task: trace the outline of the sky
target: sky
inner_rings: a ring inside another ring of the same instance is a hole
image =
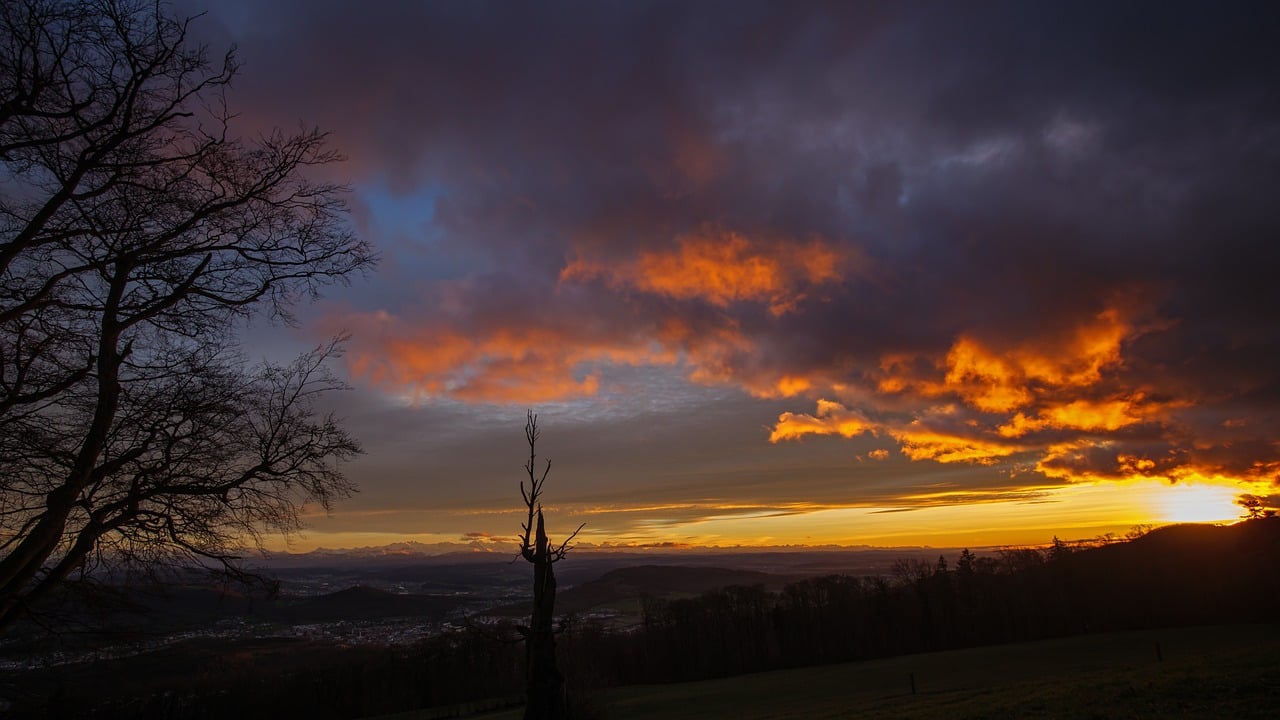
[[[1236,519],[1238,494],[1274,495],[1280,472],[1280,342],[1276,192],[1280,185],[1280,51],[1267,3],[851,2],[372,2],[227,0],[193,22],[192,37],[218,50],[234,44],[241,71],[229,100],[242,133],[318,125],[347,160],[322,171],[349,186],[352,226],[379,249],[380,267],[300,311],[297,328],[253,324],[242,338],[249,355],[291,355],[348,331],[347,352],[335,369],[352,388],[328,401],[367,451],[346,469],[361,491],[329,513],[307,510],[308,532],[272,546],[297,551],[415,541],[506,547],[518,531],[526,409],[539,412],[539,456],[553,461],[544,496],[553,539],[583,522],[582,545],[989,545],[1090,537],[1144,523]]]

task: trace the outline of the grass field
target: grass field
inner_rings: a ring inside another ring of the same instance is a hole
[[[1187,628],[1098,635],[1032,643],[907,656],[876,661],[777,671],[695,683],[623,687],[600,692],[590,699],[608,720],[724,718],[760,720],[790,720],[834,718],[1280,718],[1280,625]],[[513,720],[520,717],[519,709],[473,716],[477,720]],[[917,693],[910,690],[913,675]]]

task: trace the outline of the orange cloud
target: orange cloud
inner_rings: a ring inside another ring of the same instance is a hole
[[[1153,400],[1142,389],[1119,390],[1116,384],[1124,369],[1123,343],[1139,332],[1117,307],[1104,311],[1066,331],[1000,348],[969,333],[961,334],[942,357],[935,359],[903,354],[885,354],[871,377],[880,396],[894,396],[897,409],[878,422],[835,402],[820,401],[815,415],[782,414],[773,429],[770,440],[797,439],[809,434],[837,434],[848,438],[867,432],[893,437],[907,459],[992,465],[1018,455],[1039,455],[1034,468],[1050,479],[1073,481],[1103,477],[1175,480],[1206,471],[1213,463],[1189,455],[1195,443],[1174,452],[1175,440],[1163,440],[1163,434],[1180,432],[1172,410],[1194,406],[1189,400]],[[1144,424],[1151,424],[1143,433],[1147,450],[1113,450],[1106,436]],[[1202,448],[1204,456],[1225,450],[1209,439]],[[880,401],[873,396],[862,401],[876,407]]]
[[[962,336],[952,347],[946,358],[947,371],[942,385],[928,385],[926,392],[935,396],[947,391],[955,391],[979,409],[991,412],[1003,412],[1024,406],[1032,400],[1032,394],[1026,387],[1026,378],[1015,358],[1001,356],[988,350],[976,341]]]
[[[383,312],[346,320],[361,327],[380,327],[379,337],[350,351],[347,364],[352,374],[389,389],[421,396],[449,396],[468,401],[495,402],[537,402],[595,395],[600,390],[599,364],[675,364],[679,354],[643,337],[596,337],[567,326],[532,326],[521,328],[502,328],[468,333],[446,326],[408,327]]]
[[[1164,447],[1145,450],[1126,449],[1124,445],[1105,439],[1082,438],[1068,442],[1054,444],[1047,447],[1035,468],[1045,476],[1067,482],[1128,481],[1159,481],[1172,484],[1183,483],[1218,485],[1233,485],[1255,488],[1274,487],[1280,477],[1280,461],[1255,461],[1244,466],[1228,467],[1196,454],[1187,448],[1170,444]]]
[[[812,415],[785,412],[780,415],[770,435],[770,442],[775,443],[786,440],[796,440],[808,435],[837,435],[850,438],[866,433],[877,434],[886,433],[897,441],[903,454],[913,460],[933,460],[940,463],[967,462],[987,465],[1024,449],[1000,440],[983,438],[980,430],[970,433],[958,433],[932,427],[922,419],[916,419],[900,426],[872,421],[860,412],[833,401],[818,400],[816,413]],[[887,451],[880,449],[869,454],[876,459],[888,458]],[[952,414],[945,409],[935,410],[935,415],[942,417]]]
[[[881,396],[895,396],[902,417],[876,429],[897,440],[904,455],[913,460],[991,464],[1014,455],[1038,455],[1033,467],[1047,478],[1067,482],[1118,480],[1178,482],[1277,482],[1277,472],[1267,463],[1241,464],[1247,457],[1273,456],[1276,450],[1252,441],[1219,437],[1196,427],[1195,398],[1157,396],[1125,375],[1124,342],[1151,328],[1140,328],[1119,308],[1110,308],[1064,332],[1000,348],[969,333],[961,334],[942,357],[935,359],[898,353],[883,355],[872,380]],[[789,436],[818,431],[811,422],[783,429]],[[1240,423],[1215,421],[1218,426],[1237,430]]]
[[[359,341],[346,355],[350,373],[387,390],[416,398],[449,396],[467,402],[533,403],[594,396],[603,388],[605,371],[611,366],[682,366],[691,381],[706,384],[736,383],[758,396],[790,396],[805,390],[807,379],[793,376],[772,376],[767,372],[743,375],[739,358],[749,355],[753,346],[730,317],[697,324],[675,314],[662,318],[647,318],[642,322],[587,322],[562,308],[475,320],[464,306],[446,298],[441,316],[423,322],[385,312],[336,314],[325,321],[334,327],[360,327]]]
[[[818,388],[831,388],[835,385],[823,376],[815,374],[809,377],[787,374],[778,376],[771,369],[749,368],[737,368],[727,363],[714,367],[709,366],[701,368],[690,376],[691,380],[705,384],[736,384],[754,397],[766,399],[788,398],[806,394]],[[751,346],[745,343],[741,351],[749,353]]]
[[[803,243],[757,240],[735,232],[704,229],[701,233],[681,236],[674,249],[644,250],[632,261],[614,262],[580,257],[569,262],[559,275],[562,282],[601,280],[614,287],[628,288],[678,300],[701,300],[722,308],[741,301],[766,303],[775,317],[793,311],[806,296],[806,288],[841,280],[841,266],[847,258],[843,252],[819,239]]]
[[[1159,414],[1173,405],[1172,403],[1155,403],[1147,401],[1143,394],[1137,392],[1133,397],[1110,400],[1097,400],[1081,399],[1068,402],[1049,403],[1034,418],[1019,412],[1006,423],[997,428],[999,435],[1008,438],[1022,437],[1028,433],[1046,429],[1060,429],[1090,432],[1112,432],[1144,421]]]
[[[812,381],[807,378],[785,375],[774,385],[778,396],[785,397],[795,396],[808,390],[812,387]]]
[[[769,437],[771,443],[802,438],[806,435],[839,435],[847,438],[851,438],[867,432],[876,432],[877,425],[855,410],[851,410],[838,403],[820,399],[817,403],[817,409],[814,415],[785,412],[781,414]]]
[[[1023,341],[1010,348],[998,350],[968,333],[958,337],[943,357],[930,363],[929,359],[891,353],[882,357],[875,389],[882,395],[914,395],[926,403],[897,420],[875,423],[835,402],[819,401],[816,415],[782,414],[773,429],[770,440],[797,439],[810,434],[836,434],[851,438],[864,432],[885,433],[897,441],[903,454],[913,460],[991,464],[1019,453],[1037,450],[1035,446],[1011,441],[1045,429],[1085,432],[1113,432],[1153,417],[1169,405],[1149,403],[1140,391],[1121,398],[1092,399],[1086,396],[1109,369],[1122,366],[1121,344],[1134,330],[1117,309],[1107,309],[1071,330],[1042,339]],[[993,423],[991,415],[1004,416]]]
[[[1021,448],[996,442],[930,429],[917,420],[902,428],[888,430],[889,434],[900,443],[902,453],[912,460],[931,460],[941,463],[966,462],[987,465],[996,463],[1000,459],[1018,452]]]
[[[903,355],[887,355],[881,360],[878,388],[881,393],[914,392],[924,397],[956,396],[975,409],[990,413],[1008,413],[1032,405],[1044,391],[1087,387],[1100,381],[1104,369],[1121,363],[1121,342],[1135,330],[1116,309],[1108,309],[1065,334],[998,350],[968,334],[958,337],[942,361],[934,365],[943,374],[920,372],[921,363]]]
[[[845,255],[817,239],[803,244],[753,240],[733,232],[710,232],[682,237],[674,250],[643,252],[632,261],[614,265],[579,258],[560,271],[561,290],[539,301],[539,310],[524,306],[498,313],[490,294],[506,292],[501,286],[462,283],[444,287],[422,319],[385,313],[349,313],[328,318],[330,326],[359,328],[360,342],[347,356],[351,373],[389,390],[413,396],[448,396],[470,402],[539,402],[591,396],[600,392],[609,365],[666,365],[683,367],[690,382],[738,385],[756,397],[790,397],[810,392],[821,379],[758,362],[757,342],[741,330],[739,318],[731,312],[707,312],[707,308],[631,303],[615,296],[609,308],[584,307],[583,292],[589,296],[601,288],[565,287],[565,283],[600,278],[608,284],[673,299],[698,299],[722,310],[739,301],[763,302],[775,315],[791,310],[812,286],[837,280]]]

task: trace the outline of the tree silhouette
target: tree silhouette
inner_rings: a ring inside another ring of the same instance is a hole
[[[0,630],[6,627],[38,598],[71,576],[88,577],[103,564],[149,570],[176,559],[233,568],[235,548],[261,531],[295,528],[300,501],[325,503],[351,490],[335,464],[360,450],[331,417],[319,417],[312,406],[317,393],[337,387],[322,363],[340,350],[335,342],[286,366],[250,366],[236,349],[234,327],[257,311],[288,322],[293,303],[372,264],[372,251],[347,228],[341,187],[308,179],[306,169],[338,160],[320,131],[275,132],[251,141],[235,137],[224,92],[237,70],[230,52],[216,62],[186,40],[190,20],[170,17],[161,3],[142,0],[14,0],[0,4],[0,161],[5,182],[0,202],[0,544]]]
[[[546,533],[541,500],[544,485],[551,466],[549,458],[539,476],[536,464],[536,443],[540,435],[535,414],[530,410],[527,414],[525,432],[530,457],[525,466],[529,483],[528,488],[522,480],[520,488],[527,512],[520,539],[520,556],[534,566],[533,603],[529,627],[521,629],[526,645],[526,704],[524,720],[556,720],[565,717],[564,679],[557,666],[555,649],[554,610],[556,587],[554,564],[563,559],[571,548],[570,543],[581,529],[582,524],[559,545],[553,544]]]
[[[1245,512],[1242,516],[1243,519],[1254,519],[1275,517],[1278,509],[1268,506],[1272,498],[1251,494],[1240,494],[1236,500],[1236,504],[1242,507]]]

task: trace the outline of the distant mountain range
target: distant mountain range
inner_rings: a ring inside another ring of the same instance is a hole
[[[267,567],[317,567],[369,562],[383,564],[418,563],[427,558],[438,559],[445,562],[455,558],[465,561],[474,560],[477,556],[485,557],[515,556],[514,544],[499,546],[493,543],[478,540],[465,543],[450,542],[432,543],[422,543],[414,541],[400,542],[383,546],[337,549],[321,548],[303,553],[275,552],[261,552],[249,558],[250,563]]]
[[[567,564],[572,565],[574,559],[589,560],[594,564],[610,558],[630,564],[704,564],[715,563],[750,569],[760,564],[769,565],[764,571],[810,566],[840,570],[883,567],[883,558],[935,557],[940,553],[955,554],[960,548],[936,548],[925,546],[886,547],[864,546],[678,546],[664,545],[642,546],[600,545],[585,543],[575,546]],[[380,567],[404,565],[473,563],[490,559],[506,562],[517,557],[515,544],[477,540],[469,542],[424,543],[409,541],[380,546],[335,549],[321,548],[304,553],[262,552],[249,558],[249,564],[267,568]]]

